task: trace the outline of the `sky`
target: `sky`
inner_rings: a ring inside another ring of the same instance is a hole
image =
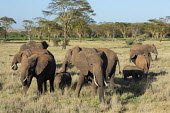
[[[150,19],[158,19],[162,17],[170,16],[170,0],[87,0],[96,14],[97,15],[92,17],[97,23],[102,22],[128,22],[132,23],[141,22],[146,22]],[[23,28],[22,24],[23,25],[22,21],[25,20],[32,20],[33,18],[40,17],[44,17],[42,10],[47,10],[48,4],[52,1],[50,0],[0,0],[0,18],[6,16],[14,19],[17,23],[18,24],[14,24],[11,26],[15,29],[21,29]],[[46,17],[47,19],[51,19],[53,17]]]

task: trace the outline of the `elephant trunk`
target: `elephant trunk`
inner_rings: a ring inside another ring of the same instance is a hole
[[[62,69],[61,72],[66,72],[68,64],[68,61],[66,60],[65,59],[62,65]]]
[[[95,80],[97,85],[98,83],[99,95],[100,102],[104,102],[104,73],[102,69],[101,65],[94,65],[93,70],[94,80],[94,82]]]
[[[28,75],[28,71],[25,70],[21,72],[21,82],[23,86],[26,86],[27,85]]]

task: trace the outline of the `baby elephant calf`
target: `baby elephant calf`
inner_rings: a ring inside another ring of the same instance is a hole
[[[124,67],[123,70],[124,80],[128,79],[127,78],[127,77],[132,76],[133,79],[138,79],[138,77],[142,77],[144,75],[144,71],[140,68],[136,66],[132,66],[128,65]]]
[[[61,89],[62,93],[63,96],[64,93],[64,89],[65,87],[69,88],[71,85],[72,79],[70,73],[66,72],[62,72],[64,73],[56,73],[55,78],[55,85],[57,89]]]

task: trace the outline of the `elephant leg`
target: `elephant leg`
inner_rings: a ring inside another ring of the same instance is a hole
[[[32,81],[33,76],[29,76],[27,80],[27,85],[25,86],[23,86],[23,94],[26,94],[27,90],[28,92],[28,88],[29,88]]]
[[[64,93],[64,88],[62,88],[61,90],[62,96]]]
[[[43,90],[42,85],[43,87],[43,80],[41,78],[37,78],[38,91],[38,96],[40,96],[42,94]]]
[[[54,92],[54,77],[51,77],[49,81],[50,81],[50,92]]]
[[[79,97],[80,91],[82,87],[84,80],[85,75],[80,72],[79,78],[76,88],[75,93],[76,97]]]
[[[124,76],[124,80],[127,80],[127,76],[125,74]]]
[[[114,79],[115,73],[113,73],[110,79],[110,87],[113,88],[114,88]]]
[[[93,78],[91,86],[92,90],[92,95],[95,96],[96,96],[97,92],[97,87],[94,81],[94,80]]]
[[[46,79],[43,83],[44,87],[44,93],[47,92],[47,83]]]

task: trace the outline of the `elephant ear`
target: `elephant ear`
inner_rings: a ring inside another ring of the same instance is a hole
[[[44,69],[45,69],[48,64],[48,58],[46,58],[46,55],[37,55],[36,64],[37,62],[36,66],[35,71],[37,75],[41,74]]]
[[[81,52],[77,53],[75,57],[74,58],[73,64],[85,75],[89,74],[88,73],[88,68],[89,66],[86,55],[85,54],[82,50]]]

